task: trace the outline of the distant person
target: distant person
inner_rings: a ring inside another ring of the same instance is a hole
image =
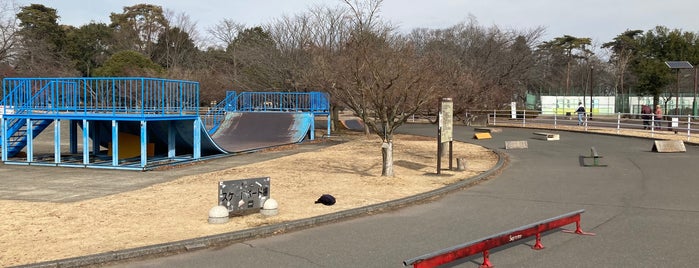
[[[655,124],[660,131],[661,128],[661,124],[663,113],[660,105],[656,105],[655,111],[654,112],[654,116]]]
[[[643,120],[643,129],[650,129],[650,124],[651,116],[653,113],[651,108],[650,107],[650,106],[643,104],[641,110],[641,117]]]
[[[583,118],[585,115],[585,108],[582,103],[583,102],[579,102],[579,105],[576,111],[576,112],[578,116],[578,125],[582,125],[583,123]]]

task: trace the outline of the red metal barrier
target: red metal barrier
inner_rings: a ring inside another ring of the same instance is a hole
[[[555,229],[572,223],[576,223],[576,229],[573,231],[563,230],[567,232],[583,235],[596,235],[592,233],[583,232],[580,226],[580,216],[585,210],[579,210],[534,223],[467,243],[448,248],[407,260],[403,262],[405,266],[411,265],[416,268],[419,267],[434,267],[454,261],[458,259],[482,253],[484,259],[481,267],[486,268],[493,267],[489,260],[489,254],[488,250],[532,236],[536,236],[536,242],[532,249],[543,249],[544,247],[541,242],[541,233],[547,231]]]

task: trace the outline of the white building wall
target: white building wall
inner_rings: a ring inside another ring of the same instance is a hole
[[[615,96],[596,96],[592,98],[593,103],[592,108],[588,107],[590,103],[590,97],[584,97],[585,101],[583,101],[583,96],[541,96],[541,112],[545,115],[564,115],[568,113],[574,114],[579,102],[583,102],[585,107],[588,112],[591,112],[596,115],[605,115],[614,114],[615,108]]]

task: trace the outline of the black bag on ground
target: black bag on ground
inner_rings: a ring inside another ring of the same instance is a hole
[[[315,203],[317,204],[320,203],[324,205],[329,206],[334,205],[336,201],[334,197],[331,195],[327,194],[323,194]]]

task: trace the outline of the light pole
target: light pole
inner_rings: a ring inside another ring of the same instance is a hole
[[[679,114],[679,94],[680,74],[679,76],[680,69],[693,69],[694,67],[687,61],[665,61],[665,64],[671,69],[672,69],[676,70],[677,76],[677,83],[676,88],[677,92],[676,99],[676,104],[675,115],[678,116]],[[695,93],[694,99],[696,102],[696,91]]]
[[[592,118],[593,104],[594,86],[593,80],[594,76],[594,66],[593,64],[590,68],[590,98],[589,115],[590,119]]]
[[[696,65],[694,68],[695,73],[694,74],[694,85],[693,104],[693,111],[692,115],[697,116],[697,99],[696,101],[697,96],[698,78],[699,70]]]

